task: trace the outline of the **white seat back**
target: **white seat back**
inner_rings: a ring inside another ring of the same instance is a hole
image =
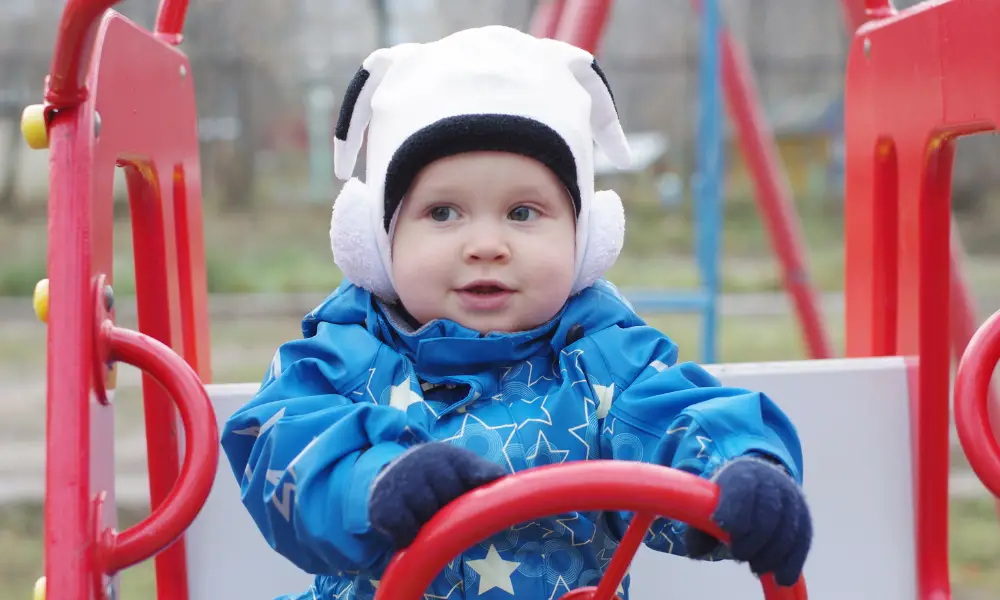
[[[241,502],[239,485],[224,453],[220,451],[219,462],[214,486],[204,507],[186,533],[186,545],[189,588],[189,600],[269,600],[284,595],[304,592],[312,583],[313,577],[305,573],[270,548]],[[259,384],[215,384],[207,386],[215,411],[220,432],[228,417],[250,400],[259,388]]]
[[[715,365],[708,367],[723,383],[766,392],[786,411],[800,432],[805,460],[805,488],[814,517],[815,539],[805,573],[812,600],[915,598],[916,588],[907,368],[902,358],[888,358]],[[266,599],[306,590],[313,580],[270,549],[240,503],[239,488],[224,456],[220,456],[217,481],[205,507],[187,533],[190,600]],[[661,600],[691,598],[763,598],[759,584],[745,565],[730,563],[703,563],[666,555],[643,548],[633,562],[631,595],[634,600]],[[258,384],[209,385],[220,428],[228,416],[254,395]]]
[[[781,406],[798,429],[804,453],[804,485],[814,522],[814,543],[804,571],[810,600],[884,600],[916,597],[915,547],[907,368],[902,357],[883,358],[717,365],[708,368],[726,384],[765,392]],[[764,594],[746,564],[698,562],[666,555],[642,548],[632,565],[632,600],[716,598],[761,599]]]

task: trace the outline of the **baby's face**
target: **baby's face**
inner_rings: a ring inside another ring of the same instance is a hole
[[[483,333],[494,331],[523,331],[545,323],[557,313],[568,298],[574,281],[575,257],[575,215],[571,201],[561,182],[543,164],[519,155],[497,152],[472,152],[445,158],[428,165],[417,177],[398,214],[392,243],[392,264],[395,287],[403,305],[421,324],[442,317]]]

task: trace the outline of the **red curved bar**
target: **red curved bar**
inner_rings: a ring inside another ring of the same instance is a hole
[[[954,397],[955,422],[959,439],[971,467],[984,484],[996,497],[1000,498],[1000,446],[993,434],[989,418],[989,397],[991,379],[995,368],[1000,359],[1000,310],[992,315],[973,337],[961,359],[957,370]]]
[[[45,99],[50,108],[58,109],[79,105],[86,97],[84,82],[97,29],[102,14],[122,0],[70,0],[64,9],[57,33],[52,62],[46,84]],[[161,39],[173,45],[180,44],[189,0],[162,0],[155,23],[155,32]]]
[[[200,511],[208,497],[215,477],[219,454],[216,418],[207,393],[195,371],[170,348],[157,340],[141,333],[116,327],[109,320],[101,330],[111,359],[135,366],[156,379],[166,390],[177,406],[185,431],[185,458],[179,477],[167,498],[145,520],[119,534],[110,532],[99,542],[98,555],[102,568],[112,573],[152,557],[180,537]]]
[[[655,513],[637,513],[620,541],[596,589],[590,596],[591,600],[611,600],[616,597],[616,591],[624,580],[634,555],[638,551],[647,532],[657,517]]]
[[[183,39],[183,31],[188,5],[188,0],[162,0],[160,6],[156,19],[154,30],[155,34],[163,40],[172,45],[179,45]]]
[[[376,600],[420,600],[434,578],[455,556],[493,533],[540,517],[577,511],[627,510],[637,512],[636,522],[640,521],[640,515],[657,514],[688,523],[725,541],[729,539],[710,519],[718,500],[718,488],[711,482],[691,474],[669,468],[637,462],[595,460],[540,467],[520,472],[468,493],[445,507],[424,527],[412,545],[396,555],[385,572],[376,594]],[[770,575],[762,578],[766,600],[805,600],[807,596],[804,578],[792,587],[778,587]]]
[[[78,105],[86,98],[84,82],[100,18],[106,10],[117,4],[120,0],[71,0],[65,5],[57,33],[53,56],[46,84],[45,100],[53,108],[58,109]]]

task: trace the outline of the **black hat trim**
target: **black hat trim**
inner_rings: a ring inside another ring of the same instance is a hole
[[[581,203],[575,157],[563,137],[550,127],[536,120],[521,116],[505,114],[467,114],[444,118],[421,129],[412,135],[396,150],[388,166],[385,183],[384,204],[384,228],[388,233],[394,213],[419,172],[430,163],[447,156],[476,151],[498,151],[515,153],[535,159],[550,169],[561,181],[571,196],[577,217],[580,211]]]
[[[599,77],[607,89],[608,93],[617,114],[617,107],[612,89],[606,76],[603,70],[599,65],[596,59],[591,64],[591,68]]]
[[[343,141],[346,141],[356,104],[365,85],[370,77],[370,72],[363,68],[360,68],[353,77],[346,89],[335,130],[335,137]]]

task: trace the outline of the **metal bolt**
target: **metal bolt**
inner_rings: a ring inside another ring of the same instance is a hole
[[[870,57],[871,47],[871,43],[870,38],[865,38],[864,41],[863,46],[866,59]]]
[[[115,587],[113,582],[108,584],[106,591],[106,600],[116,600],[117,595],[116,592]]]
[[[102,123],[101,117],[99,112],[95,111],[94,116],[94,135],[95,139],[99,138],[101,133]]]
[[[179,73],[182,78],[186,77],[187,73],[187,69],[185,65],[181,64],[179,68]]]
[[[115,303],[113,288],[109,285],[105,285],[103,292],[103,298],[105,310],[110,313],[113,308]]]

